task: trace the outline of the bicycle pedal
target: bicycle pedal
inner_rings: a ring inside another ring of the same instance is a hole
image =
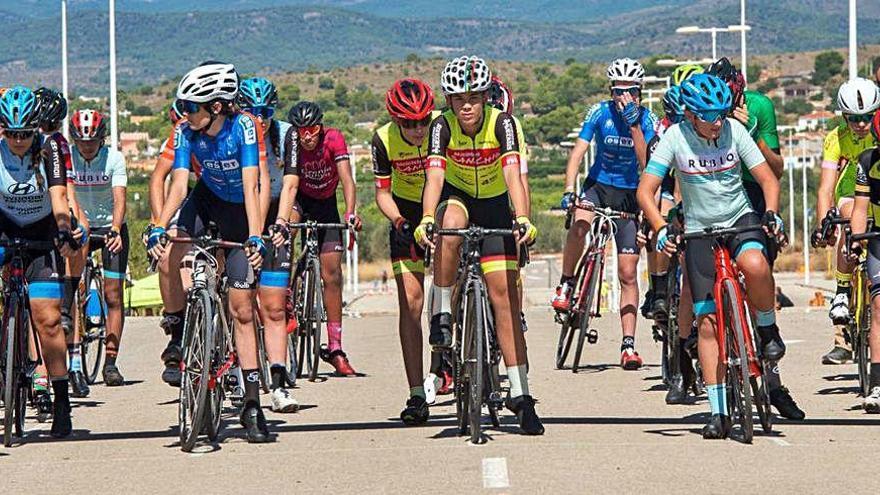
[[[556,312],[555,313],[554,319],[555,323],[563,325],[568,321],[568,313]]]
[[[589,344],[596,344],[598,340],[598,334],[597,330],[593,329],[589,329],[586,334],[586,338]]]

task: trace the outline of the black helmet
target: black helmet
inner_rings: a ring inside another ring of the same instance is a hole
[[[301,101],[294,105],[290,110],[288,114],[288,121],[295,127],[307,127],[322,124],[323,113],[319,106],[315,103],[307,101]]]
[[[724,81],[727,82],[735,77],[738,71],[734,65],[730,61],[727,57],[723,57],[710,64],[706,72],[707,73],[718,77]]]
[[[67,116],[68,110],[67,101],[61,93],[45,87],[41,87],[34,91],[37,101],[39,116],[39,121],[41,126],[54,128],[61,124]]]

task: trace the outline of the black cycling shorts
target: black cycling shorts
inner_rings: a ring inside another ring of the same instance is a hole
[[[297,195],[296,202],[294,208],[301,215],[301,221],[311,220],[320,223],[341,223],[335,195],[324,199],[318,199],[312,198],[304,194],[300,191]],[[333,229],[335,230],[318,230],[318,237],[320,252],[343,252],[344,248],[342,242],[342,231]],[[302,247],[305,242],[305,236],[300,235],[300,241]]]
[[[88,253],[101,249],[102,265],[105,279],[124,280],[128,264],[130,245],[129,233],[127,223],[123,223],[119,233],[122,241],[122,247],[121,251],[115,254],[111,253],[106,247],[105,242],[90,238],[89,243]],[[99,227],[92,230],[90,234],[106,236],[110,231],[110,226],[106,227]]]
[[[637,214],[639,210],[635,190],[623,189],[599,183],[589,179],[585,179],[579,199],[588,201],[599,207],[607,208],[630,213]],[[614,221],[617,227],[615,237],[618,254],[630,254],[637,255],[639,251],[637,243],[637,235],[638,225],[634,219],[615,219]]]
[[[424,273],[424,260],[425,252],[423,248],[415,242],[412,230],[406,234],[399,233],[392,224],[389,229],[389,246],[393,272],[396,276],[405,273]],[[420,223],[423,214],[421,204],[398,197],[392,196],[401,214],[410,224],[413,230]]]
[[[65,263],[57,249],[46,250],[29,250],[24,253],[25,273],[25,278],[28,282],[29,297],[33,299],[61,299],[63,292],[62,279],[65,273]],[[51,214],[31,224],[19,226],[4,214],[0,212],[0,235],[9,239],[15,238],[41,242],[48,241],[53,242],[58,231],[54,216]],[[6,265],[11,259],[10,254],[7,250],[3,256],[2,263]]]
[[[290,255],[290,244],[287,242],[280,247],[276,247],[273,245],[267,245],[267,254],[263,262],[260,275],[260,287],[273,288],[285,289],[289,287],[290,281],[291,262]],[[279,202],[279,198],[272,198],[264,227],[264,231],[268,231],[269,227],[274,224],[277,217]]]

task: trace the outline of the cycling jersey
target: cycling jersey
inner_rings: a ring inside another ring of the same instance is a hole
[[[864,138],[858,138],[845,122],[827,134],[823,147],[823,157],[822,168],[836,168],[838,172],[838,179],[836,184],[834,200],[836,204],[841,198],[853,197],[856,179],[856,165],[862,152],[867,149],[874,147],[878,144],[870,132]]]
[[[279,198],[281,194],[284,171],[284,165],[285,137],[289,129],[292,127],[290,123],[279,120],[273,120],[272,126],[278,129],[274,129],[270,128],[269,132],[264,135],[264,147],[266,150],[268,171],[269,169],[271,195],[272,199]],[[274,136],[275,141],[278,145],[277,148],[272,146],[270,142],[270,136]]]
[[[349,152],[343,134],[337,129],[325,127],[318,145],[311,151],[305,149],[300,145],[296,128],[291,126],[285,137],[285,175],[298,175],[301,179],[298,193],[316,199],[324,199],[334,196],[339,181],[338,162],[349,159]]]
[[[392,121],[376,130],[371,143],[373,171],[377,188],[382,189],[390,188],[393,195],[406,200],[416,202],[421,202],[425,179],[425,165],[427,158],[428,135],[420,145],[413,145],[405,140],[398,125]],[[434,112],[431,117],[436,118],[441,112]]]
[[[56,132],[43,137],[41,145],[37,139],[34,140],[34,146],[41,147],[41,154],[45,163],[52,168],[59,167],[66,172],[64,174],[69,174],[72,169],[70,147],[68,141],[60,132]]]
[[[103,146],[91,161],[84,159],[75,144],[71,151],[73,168],[68,176],[68,183],[73,183],[76,188],[77,201],[87,217],[90,227],[94,228],[110,226],[112,224],[114,203],[113,192],[114,187],[127,187],[127,174],[125,161],[123,155],[117,150],[111,149],[107,146]]]
[[[513,118],[508,114],[484,104],[482,125],[474,138],[467,136],[461,128],[457,118],[452,110],[448,110],[432,122],[429,134],[429,154],[426,166],[430,168],[440,168],[444,170],[446,182],[474,198],[480,199],[493,198],[507,192],[507,186],[503,176],[503,167],[516,166],[517,170],[521,170],[519,146],[516,125]]]
[[[868,209],[869,218],[873,219],[874,230],[880,228],[880,148],[875,147],[866,150],[862,152],[857,162],[856,173],[856,182],[854,188],[854,192],[855,196],[868,197],[870,201],[869,211]]]
[[[23,158],[16,155],[9,149],[6,139],[0,139],[0,212],[13,222],[19,226],[29,225],[51,215],[52,211],[48,188],[55,186],[66,186],[66,172],[64,164],[62,145],[56,139],[46,139],[38,135],[33,139],[38,140],[42,153],[26,153]],[[35,157],[40,163],[34,165]]]
[[[579,135],[580,139],[589,142],[595,138],[595,161],[590,168],[588,177],[598,183],[624,189],[637,189],[639,180],[639,165],[636,155],[630,125],[625,121],[612,100],[606,100],[592,106],[588,111]],[[656,135],[657,117],[649,110],[641,106],[639,122],[646,144]]]
[[[177,127],[183,124],[183,120],[176,126],[172,127],[170,137],[165,140],[161,148],[163,150],[160,157],[173,163],[175,158],[175,147],[174,149],[175,136],[177,131]],[[195,156],[196,155],[191,155],[191,165],[190,169],[197,179],[200,177],[201,171],[201,166]]]
[[[233,203],[244,203],[242,169],[260,166],[260,156],[261,132],[252,117],[241,112],[227,117],[219,133],[214,138],[202,132],[193,131],[186,122],[176,128],[175,139],[175,155],[172,170],[191,170],[191,155],[194,155],[202,167],[202,173],[199,180],[205,184],[216,196],[225,201]]]
[[[697,232],[709,226],[730,227],[745,214],[753,211],[742,184],[741,163],[751,169],[765,162],[763,155],[742,124],[732,119],[726,119],[718,140],[707,140],[699,137],[689,121],[674,125],[668,129],[653,152],[645,172],[661,178],[673,167],[679,178],[687,232]]]
[[[522,125],[518,118],[512,115],[517,131],[517,141],[519,145],[520,159],[520,170],[521,174],[528,174],[528,160],[529,154]]]
[[[749,113],[749,117],[746,128],[750,135],[756,143],[761,140],[772,150],[778,151],[780,147],[777,128],[775,109],[772,100],[764,95],[758,92],[747,89],[744,93],[745,102]],[[743,167],[743,180],[755,182],[755,180],[747,169]]]

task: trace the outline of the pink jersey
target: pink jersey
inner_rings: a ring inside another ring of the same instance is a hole
[[[324,199],[334,196],[339,182],[338,161],[349,160],[349,152],[343,134],[336,128],[324,128],[322,139],[314,150],[305,150],[299,143],[296,128],[292,127],[287,134],[285,148],[285,175],[291,174],[300,176],[299,193],[314,199]]]

